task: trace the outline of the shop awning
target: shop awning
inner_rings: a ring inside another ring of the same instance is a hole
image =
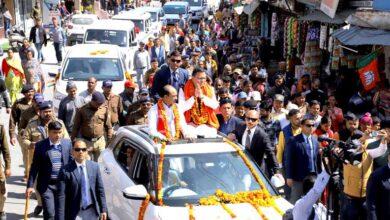
[[[253,13],[260,4],[260,0],[254,0],[250,1],[247,1],[248,4],[244,5],[244,10],[243,8],[244,13],[248,14],[249,15]]]
[[[304,16],[299,18],[298,20],[303,21],[314,21],[332,24],[343,24],[348,16],[354,12],[355,11],[349,10],[347,10],[336,13],[335,17],[333,19],[321,11],[317,10],[313,10],[313,11]]]
[[[347,45],[379,45],[390,46],[390,31],[385,30],[377,29],[364,28],[356,26],[350,26],[348,25],[336,31],[331,35],[334,37],[338,39],[342,44]]]

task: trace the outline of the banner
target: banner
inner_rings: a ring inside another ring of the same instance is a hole
[[[378,60],[377,58],[380,51],[376,51],[372,53],[365,56],[358,60],[357,66],[360,80],[365,90],[365,91],[369,91],[375,88],[378,82],[380,81],[378,67]]]
[[[321,1],[320,10],[322,11],[327,15],[332,18],[334,18],[336,13],[339,2],[339,0],[323,0]]]

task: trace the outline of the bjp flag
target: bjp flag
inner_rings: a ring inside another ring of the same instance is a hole
[[[363,57],[358,61],[357,65],[359,76],[360,79],[365,91],[369,91],[375,88],[378,82],[380,81],[378,67],[378,59],[377,59],[379,51],[376,51]]]

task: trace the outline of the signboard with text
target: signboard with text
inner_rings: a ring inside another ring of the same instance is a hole
[[[332,18],[334,18],[336,13],[339,2],[339,0],[323,0],[321,1],[320,10],[322,11],[327,15]]]

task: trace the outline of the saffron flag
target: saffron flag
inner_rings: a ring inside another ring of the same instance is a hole
[[[358,60],[357,66],[360,79],[365,91],[369,91],[375,88],[377,84],[380,80],[379,76],[378,63],[378,59],[377,59],[379,51],[375,51],[375,52],[369,54],[365,56]]]

